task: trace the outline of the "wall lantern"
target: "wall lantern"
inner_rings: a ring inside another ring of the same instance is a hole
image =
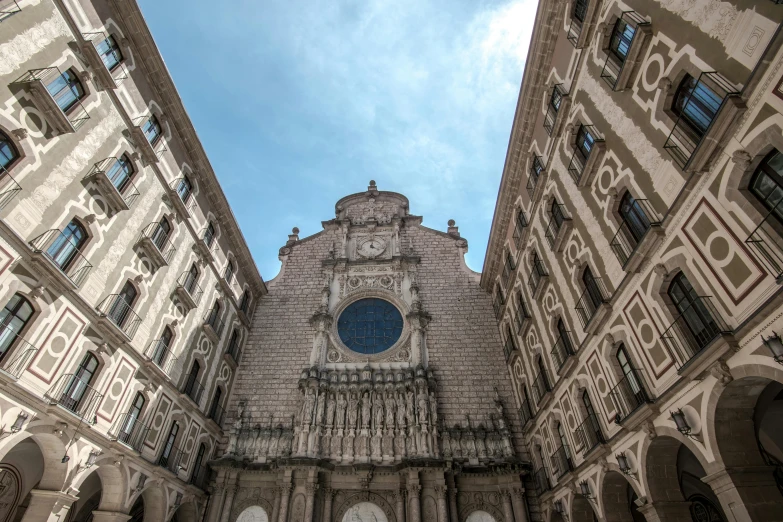
[[[627,475],[631,475],[631,467],[627,457],[626,457],[624,453],[620,453],[615,456],[619,466],[621,472]]]
[[[558,500],[554,501],[554,510],[562,516],[565,516],[563,502],[562,504],[562,500]]]
[[[678,431],[687,436],[691,433],[691,427],[687,421],[683,412],[682,409],[679,409],[674,411],[670,412],[671,416],[675,423]]]
[[[25,422],[28,418],[28,414],[22,410],[18,415],[14,423],[10,429],[12,433],[20,432]]]
[[[579,484],[580,491],[582,496],[588,499],[592,499],[592,494],[590,488],[590,486],[587,480],[582,480]]]
[[[137,492],[141,491],[144,487],[147,479],[147,475],[144,474],[140,474],[137,484],[136,489]]]
[[[773,332],[772,336],[766,338],[762,338],[763,343],[767,346],[772,353],[774,360],[780,364],[783,364],[783,341],[777,333]]]
[[[95,463],[97,459],[100,454],[100,451],[91,451],[85,464],[85,468],[89,468],[93,466]]]

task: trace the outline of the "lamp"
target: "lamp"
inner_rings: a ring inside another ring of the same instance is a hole
[[[780,364],[783,364],[783,341],[777,333],[773,332],[771,336],[765,339],[762,335],[762,341],[769,349],[772,353],[774,360]]]
[[[61,463],[65,464],[66,463],[70,460],[70,457],[68,455],[64,455],[61,460]]]
[[[181,492],[177,492],[176,494],[174,506],[180,506],[182,501],[183,495]]]
[[[691,428],[681,408],[670,412],[671,416],[675,423],[678,431],[687,436],[689,436],[691,432]]]
[[[590,486],[587,480],[582,480],[579,484],[580,491],[582,496],[588,499],[592,499],[592,494],[590,488]]]
[[[136,489],[137,493],[143,489],[145,484],[148,477],[144,474],[140,474],[137,484]]]
[[[562,500],[557,500],[555,501],[554,502],[554,508],[556,512],[562,515],[564,511],[564,506],[563,508]]]
[[[14,423],[10,429],[12,433],[20,432],[25,422],[28,418],[28,414],[22,410],[18,415]]]
[[[100,453],[99,451],[91,451],[86,462],[84,468],[88,468],[92,467],[95,463]]]
[[[631,467],[628,459],[623,452],[618,454],[615,456],[619,467],[622,472],[627,475],[631,475]]]

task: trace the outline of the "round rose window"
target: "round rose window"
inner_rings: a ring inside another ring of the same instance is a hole
[[[403,320],[400,311],[392,304],[385,300],[374,298],[365,298],[352,303],[340,314],[337,324],[337,328],[340,339],[350,350],[363,354],[374,354],[382,352],[393,346],[401,336],[403,328]]]

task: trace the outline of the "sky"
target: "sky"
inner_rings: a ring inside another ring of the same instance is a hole
[[[410,199],[410,213],[424,216],[423,225],[445,231],[448,219],[455,219],[463,237],[469,240],[468,267],[481,271],[537,4],[535,0],[183,0],[138,0],[143,12],[265,281],[279,273],[278,251],[295,225],[303,238],[322,230],[321,221],[333,219],[335,201],[348,194],[365,191],[371,178],[380,189],[401,192]]]

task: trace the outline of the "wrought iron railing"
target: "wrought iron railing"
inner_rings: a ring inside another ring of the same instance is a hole
[[[166,263],[169,263],[176,249],[173,244],[169,239],[168,234],[159,222],[152,222],[144,228],[141,234],[143,238],[148,238],[153,245],[155,246]]]
[[[203,294],[202,288],[198,285],[196,276],[189,271],[181,273],[176,283],[186,291],[196,305],[198,305]]]
[[[765,449],[759,441],[758,445],[763,459],[767,466],[773,467],[773,478],[780,493],[783,494],[783,463],[777,458]],[[783,0],[780,1],[783,3]]]
[[[91,424],[95,424],[95,414],[98,405],[104,396],[101,394],[78,376],[74,374],[65,374],[60,376],[54,384],[45,394],[45,398],[78,416],[85,422]]]
[[[21,11],[21,8],[16,0],[0,0],[0,22],[4,21],[7,18]]]
[[[193,206],[195,203],[192,188],[187,188],[185,184],[189,183],[184,177],[173,180],[170,184],[171,189],[175,192],[177,198],[178,198],[188,211],[192,210]]]
[[[189,374],[184,384],[182,389],[182,393],[183,393],[192,399],[194,403],[199,404],[204,391],[203,385],[197,380],[197,376],[193,374]]]
[[[562,101],[564,96],[568,94],[563,88],[562,84],[558,84],[553,87],[553,89],[550,95],[550,99],[548,104],[544,122],[544,127],[548,135],[552,134]]]
[[[533,391],[534,401],[537,407],[539,406],[544,396],[552,390],[549,378],[546,371],[542,371],[533,382],[531,387]]]
[[[238,364],[240,360],[241,354],[240,344],[238,336],[232,334],[232,336],[226,351],[227,355],[232,358],[234,362]]]
[[[641,371],[634,368],[629,368],[628,371],[620,381],[610,390],[609,394],[617,412],[615,421],[619,424],[645,403],[650,403],[651,399],[645,389],[644,382],[641,377]]]
[[[516,265],[515,265],[510,257],[510,254],[507,254],[504,261],[503,268],[501,274],[501,280],[504,288],[508,288],[508,284],[511,279],[515,269],[516,269]]]
[[[503,295],[501,289],[497,288],[493,298],[493,308],[496,318],[499,319],[502,314],[505,303],[505,299]]]
[[[604,66],[600,75],[613,91],[616,89],[617,83],[627,61],[627,57],[635,39],[639,33],[638,28],[642,26],[647,26],[651,24],[637,13],[633,11],[625,11],[616,22],[610,37],[610,46],[606,53],[607,57]]]
[[[681,107],[675,124],[664,145],[664,149],[668,151],[674,161],[683,169],[687,168],[694,153],[710,130],[714,121],[728,97],[738,95],[740,91],[718,72],[702,72]]]
[[[644,237],[649,231],[651,227],[659,227],[662,222],[662,218],[649,201],[645,199],[635,199],[630,207],[632,207],[627,213],[629,219],[623,219],[610,243],[610,246],[621,265],[625,267],[627,263]]]
[[[517,325],[517,332],[520,333],[524,328],[526,323],[531,317],[524,300],[522,299],[520,291],[520,296],[518,300],[518,304],[515,317]]]
[[[567,360],[571,356],[575,354],[569,331],[563,331],[555,343],[551,352],[552,359],[555,363],[557,372],[561,371]]]
[[[24,74],[18,81],[20,83],[40,83],[44,89],[37,89],[42,96],[48,96],[53,104],[57,106],[60,111],[69,122],[74,131],[79,129],[83,125],[91,118],[82,103],[83,96],[79,97],[73,90],[71,83],[64,74],[58,67],[46,67],[48,68],[33,69]],[[67,110],[63,111],[60,104],[67,103],[62,100],[70,100]],[[58,85],[57,91],[52,92],[49,88],[50,85]],[[58,81],[61,77],[65,81]]]
[[[73,238],[64,234],[59,229],[52,229],[31,240],[29,244],[35,252],[43,255],[49,259],[72,284],[78,287],[84,280],[92,267],[85,256],[78,249]]]
[[[578,317],[583,328],[586,328],[596,313],[600,306],[608,301],[610,297],[601,277],[594,277],[591,284],[584,289],[575,307]]]
[[[157,339],[150,343],[145,350],[144,355],[151,361],[164,373],[169,377],[173,376],[174,370],[177,366],[178,360],[169,347],[163,339]]]
[[[141,317],[134,311],[132,306],[125,299],[123,295],[119,294],[109,294],[96,308],[100,314],[106,317],[129,338],[132,339],[142,321]]]
[[[544,466],[535,471],[534,475],[534,479],[536,486],[538,494],[540,495],[550,490],[552,486],[547,469]]]
[[[180,472],[180,463],[184,454],[183,450],[176,446],[172,446],[168,454],[162,453],[158,461],[158,465],[170,471],[176,475]]]
[[[581,146],[575,144],[570,163],[569,162],[568,171],[575,184],[579,184],[583,174],[586,165],[597,144],[605,142],[605,140],[602,134],[592,125],[582,125],[577,132],[577,137],[584,134],[589,134],[591,142],[587,151]]]
[[[545,236],[551,249],[554,249],[558,235],[566,222],[571,220],[567,212],[565,205],[556,203],[553,208],[550,217],[550,219],[545,232]]]
[[[692,303],[677,317],[662,335],[661,339],[674,355],[680,369],[696,356],[708,347],[723,334],[730,334],[731,330],[723,320],[711,300],[711,296],[701,296],[694,299]]]
[[[521,404],[520,411],[521,424],[523,428],[526,426],[529,421],[531,421],[534,415],[529,401],[526,396],[524,397]]]
[[[0,324],[0,346],[2,349],[0,368],[5,373],[17,379],[19,378],[29,365],[38,350],[35,346],[30,343],[23,338],[7,324]]]
[[[531,294],[534,294],[537,289],[542,278],[548,275],[540,259],[536,259],[533,264],[528,280],[528,284],[530,289]]]
[[[579,40],[582,30],[583,26],[583,22],[579,20],[572,16],[567,33],[567,40],[577,49]]]
[[[203,323],[212,328],[217,337],[221,338],[224,327],[224,322],[220,318],[220,308],[214,307],[208,312]]]
[[[590,414],[585,417],[583,422],[575,429],[574,434],[578,446],[578,450],[581,450],[583,456],[585,455],[600,444],[605,443],[605,439],[601,429],[599,421],[595,414]]]
[[[120,160],[115,157],[110,157],[96,163],[93,167],[89,174],[90,176],[95,175],[101,175],[107,179],[129,208],[132,206],[135,201],[140,195],[138,189],[129,177],[122,181],[118,188],[117,179],[118,176],[125,173],[124,169],[120,168],[114,173],[115,179],[109,177],[112,167]]]
[[[509,335],[506,337],[504,345],[504,352],[506,361],[510,361],[509,360],[511,356],[517,349],[516,345],[513,339],[513,334],[508,330]]]
[[[218,426],[222,426],[222,423],[225,415],[225,411],[223,407],[218,404],[213,403],[210,408],[208,412],[208,418],[212,419]]]
[[[570,471],[574,470],[574,465],[571,451],[569,445],[561,445],[551,456],[551,460],[553,475],[558,479]]]
[[[121,85],[129,76],[129,71],[123,59],[120,51],[111,48],[109,53],[113,58],[111,66],[103,56],[101,56],[104,66],[114,81],[116,86]],[[106,32],[101,31],[97,32],[83,33],[83,38],[93,46],[98,54],[101,55],[100,45],[107,41],[109,36]]]
[[[163,133],[161,128],[161,132],[155,136],[155,138],[150,142],[145,134],[145,140],[149,145],[157,158],[160,158],[167,150],[165,139],[163,137]],[[148,114],[135,118],[132,122],[134,126],[143,129],[145,124],[154,116],[152,115]]]
[[[770,210],[761,222],[751,233],[745,241],[745,243],[772,276],[779,280],[783,278],[783,225],[781,225],[781,219],[783,216],[783,202],[779,202],[771,211]]]
[[[132,413],[124,413],[117,418],[108,432],[109,437],[114,439],[138,452],[142,451],[143,444],[151,428],[142,422],[138,417],[138,412]]]
[[[22,190],[21,187],[11,175],[4,167],[0,166],[0,211]]]
[[[522,247],[522,240],[524,232],[528,225],[528,221],[527,217],[523,211],[518,211],[516,218],[513,234],[513,240],[516,249],[518,253]]]

